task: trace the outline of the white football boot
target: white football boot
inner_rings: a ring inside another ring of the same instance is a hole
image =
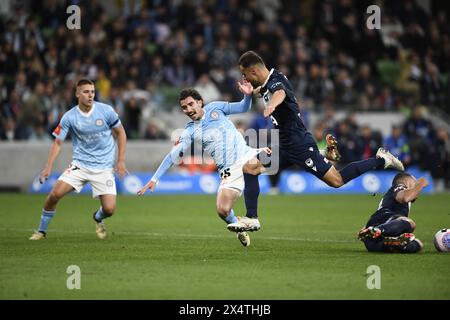
[[[393,168],[400,171],[404,171],[405,170],[403,165],[401,161],[393,155],[387,150],[383,148],[379,148],[376,154],[377,159],[378,158],[383,158],[385,161],[384,169]]]
[[[238,232],[237,235],[238,240],[239,240],[244,247],[246,247],[250,246],[250,239],[249,235],[245,232]]]
[[[96,222],[96,233],[99,239],[105,239],[107,236],[106,227],[103,221],[101,222]]]
[[[93,219],[96,225],[96,233],[99,239],[104,239],[107,237],[106,226],[103,221],[99,222],[95,219],[95,216],[96,212],[94,212],[93,217]]]
[[[31,235],[32,236],[28,239],[30,240],[37,241],[37,240],[41,240],[46,238],[46,234],[42,232],[36,231]]]
[[[256,218],[241,217],[237,216],[238,222],[232,223],[227,225],[228,230],[235,232],[253,231],[257,231],[261,228],[260,223],[258,219]]]

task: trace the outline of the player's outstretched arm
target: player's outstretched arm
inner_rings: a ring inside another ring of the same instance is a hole
[[[283,89],[279,89],[274,92],[271,99],[269,103],[264,110],[264,116],[267,117],[271,115],[275,110],[284,100],[286,96],[286,94],[284,90]]]
[[[160,178],[164,175],[166,171],[176,163],[179,163],[180,158],[181,158],[185,151],[189,149],[190,145],[190,139],[181,139],[180,137],[179,141],[166,156],[159,166],[157,170],[147,184],[137,192],[138,196],[144,194],[149,188],[152,193]],[[184,131],[182,135],[185,133],[188,131]]]
[[[127,140],[126,133],[122,125],[119,125],[121,126],[112,129],[116,138],[118,147],[118,154],[116,164],[116,170],[119,175],[120,178],[122,178],[126,175],[127,171],[125,164],[125,154],[126,144]]]
[[[53,165],[61,150],[61,147],[63,143],[63,141],[59,139],[55,139],[50,149],[48,156],[47,164],[41,172],[39,179],[39,182],[42,184],[47,180],[52,170]]]
[[[423,188],[424,188],[428,185],[428,181],[424,178],[422,177],[417,180],[412,188],[406,189],[399,192],[397,194],[395,198],[397,202],[402,203],[407,203],[413,201],[418,198],[419,195]]]

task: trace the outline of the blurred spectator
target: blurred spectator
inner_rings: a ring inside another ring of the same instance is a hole
[[[372,131],[369,125],[365,125],[361,127],[361,133],[360,140],[361,146],[358,148],[361,148],[361,155],[362,159],[366,159],[370,158],[375,157],[378,149],[381,145],[382,141],[382,137],[380,133],[376,131]]]
[[[438,69],[436,65],[432,63],[426,63],[426,71],[424,76],[422,80],[422,102],[425,104],[439,106],[444,107],[445,93],[444,84],[441,79],[439,73]]]
[[[360,146],[358,144],[357,138],[354,132],[350,130],[348,122],[344,120],[339,121],[335,130],[335,134],[339,144],[339,151],[341,155],[341,163],[342,165],[359,160],[361,160],[361,154],[362,154]]]
[[[429,120],[424,117],[425,109],[422,107],[416,107],[413,109],[412,116],[404,123],[404,130],[409,140],[409,144],[411,149],[411,155],[413,164],[419,164],[422,168],[427,169],[429,166],[429,159],[427,159],[427,155],[430,151],[430,147],[435,143],[435,135],[434,128],[432,124]]]
[[[126,125],[125,127],[127,134],[131,138],[136,138],[139,136],[140,126],[140,117],[141,109],[136,98],[137,97],[132,97],[126,101],[125,106],[125,121]]]
[[[173,58],[172,62],[166,69],[165,75],[167,80],[170,85],[177,87],[182,87],[191,86],[194,82],[194,75],[191,67],[185,64],[184,59],[180,54],[176,54]]]
[[[211,83],[206,85],[206,73],[217,88],[221,97],[236,100],[241,98],[235,84],[240,77],[236,59],[246,50],[258,51],[270,67],[279,68],[291,79],[297,97],[302,104],[302,114],[335,110],[407,110],[420,103],[450,112],[450,34],[448,18],[442,5],[424,2],[419,6],[416,1],[377,1],[382,11],[382,30],[372,30],[365,27],[367,2],[351,0],[299,2],[294,0],[272,1],[158,1],[124,0],[108,3],[95,0],[79,2],[83,14],[81,30],[67,30],[64,3],[60,1],[20,1],[0,22],[0,97],[3,107],[13,110],[13,119],[17,139],[28,139],[42,120],[48,133],[63,111],[73,104],[73,91],[67,92],[81,76],[97,81],[97,100],[112,102],[127,127],[125,102],[134,97],[141,108],[137,116],[140,130],[130,138],[143,138],[148,118],[155,116],[155,110],[164,111],[176,104],[176,92],[182,87],[203,83],[207,90],[215,91]],[[36,99],[36,83],[45,83],[44,93]],[[333,126],[334,119],[330,119],[326,127]],[[135,84],[135,88],[129,89],[129,80]],[[37,120],[30,119],[30,110]],[[423,10],[422,5],[429,6],[429,10]],[[405,129],[405,137],[412,133]]]
[[[209,74],[202,74],[199,78],[194,88],[195,89],[199,92],[202,97],[205,104],[209,103],[210,102],[220,100],[221,96],[219,91],[217,87],[211,80],[208,75]]]
[[[438,192],[443,191],[446,189],[450,189],[450,143],[449,132],[444,128],[438,128],[436,135],[436,143],[434,147],[433,157],[434,161],[431,167],[431,171],[435,184],[436,188]]]
[[[410,150],[406,136],[402,133],[402,126],[396,124],[392,126],[391,135],[385,138],[383,145],[388,150],[401,161],[406,167],[411,163],[411,159]]]
[[[167,139],[168,137],[164,131],[162,131],[160,127],[156,122],[152,121],[148,123],[147,126],[144,137],[145,139],[152,140]]]
[[[323,124],[319,123],[314,128],[313,132],[313,136],[320,151],[321,150],[326,149],[327,145],[325,137],[326,137],[325,130],[325,128]]]
[[[33,133],[34,129],[36,125],[42,123],[45,125],[47,120],[47,112],[44,101],[45,86],[43,82],[37,82],[34,88],[33,92],[25,102],[22,109],[18,115],[17,124],[17,139],[28,139]]]

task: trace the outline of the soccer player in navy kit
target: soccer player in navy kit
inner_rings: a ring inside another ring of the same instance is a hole
[[[420,251],[423,246],[420,240],[416,239],[413,233],[416,226],[415,222],[409,218],[411,203],[415,201],[419,195],[422,189],[428,185],[426,178],[421,178],[417,180],[411,175],[407,173],[399,173],[394,177],[391,188],[384,195],[376,212],[370,218],[365,227],[360,230],[358,234],[358,239],[364,242],[366,247],[369,252],[388,252],[415,253]]]
[[[93,215],[96,226],[96,234],[101,239],[105,239],[107,235],[103,220],[109,217],[114,213],[116,206],[116,189],[114,173],[114,167],[121,178],[126,175],[125,158],[126,133],[117,114],[111,106],[95,101],[95,87],[93,82],[87,79],[77,81],[76,90],[76,96],[78,100],[78,105],[72,108],[63,115],[59,124],[53,133],[55,139],[49,152],[47,164],[41,173],[39,179],[41,183],[48,178],[52,170],[53,164],[60,152],[64,140],[70,133],[73,147],[73,159],[68,169],[63,172],[53,187],[46,200],[42,212],[39,228],[29,239],[34,240],[40,240],[46,237],[48,226],[56,212],[57,203],[68,193],[74,191],[79,192],[88,181],[93,188],[93,198],[100,198],[101,206]],[[116,144],[114,140],[114,135],[117,142],[118,154],[116,159]]]
[[[261,96],[265,105],[264,116],[271,118],[275,128],[279,130],[280,143],[279,148],[279,171],[295,164],[304,168],[307,172],[311,173],[332,187],[338,188],[355,178],[368,171],[380,168],[392,168],[402,171],[404,170],[403,164],[385,149],[379,147],[376,157],[351,163],[339,171],[320,153],[312,135],[304,126],[297,101],[292,86],[286,76],[276,69],[269,70],[260,56],[251,50],[240,56],[239,65],[243,77],[255,87],[254,94]],[[259,188],[254,177],[248,175],[245,180],[246,184],[245,200],[246,206],[250,205],[256,208],[259,193],[246,190]],[[255,230],[251,218],[248,213],[245,218],[234,224],[228,226],[231,231]]]

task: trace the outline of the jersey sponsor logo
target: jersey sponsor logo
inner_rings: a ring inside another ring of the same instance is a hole
[[[59,135],[60,135],[61,131],[61,126],[59,123],[58,125],[53,132],[54,134]]]
[[[102,126],[103,124],[103,120],[101,119],[97,119],[95,122],[96,126]]]
[[[273,89],[274,89],[278,86],[283,84],[281,82],[277,82],[273,84],[272,84],[270,88]]]
[[[217,120],[219,118],[219,114],[215,111],[213,111],[210,116],[212,116],[210,117],[214,120]]]

